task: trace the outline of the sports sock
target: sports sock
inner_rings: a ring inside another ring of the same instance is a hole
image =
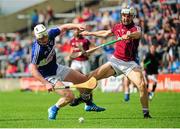
[[[153,86],[152,91],[150,92],[155,92],[155,91],[157,84],[156,82]]]
[[[125,91],[124,94],[129,94],[129,91]]]
[[[93,105],[92,98],[92,93],[83,93],[85,94],[81,94],[80,96],[82,99],[86,104],[87,105]]]
[[[144,114],[145,114],[149,113],[149,109],[148,108],[144,108],[142,109],[143,113]]]
[[[58,111],[60,107],[56,104],[52,107],[52,110],[57,111]]]

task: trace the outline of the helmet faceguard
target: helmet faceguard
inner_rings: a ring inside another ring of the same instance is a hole
[[[39,42],[41,45],[46,45],[48,41],[48,33],[46,28],[43,24],[39,24],[35,26],[34,29],[34,34],[36,38]]]
[[[132,7],[126,7],[121,10],[122,22],[124,25],[128,25],[133,22],[133,18],[135,17],[136,13],[135,9]]]
[[[128,14],[133,16],[133,18],[136,14],[136,12],[134,8],[132,7],[125,7],[127,8],[123,8],[121,11],[121,14]]]
[[[39,24],[35,26],[34,29],[34,34],[37,39],[40,39],[44,37],[44,36],[48,36],[47,30],[45,26],[43,24]]]

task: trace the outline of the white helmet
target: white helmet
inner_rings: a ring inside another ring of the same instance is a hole
[[[43,37],[43,36],[47,36],[48,35],[46,27],[42,24],[39,24],[35,26],[34,29],[34,34],[37,39],[39,39]]]
[[[135,16],[136,14],[136,10],[132,7],[126,7],[121,10],[121,14],[129,14]]]

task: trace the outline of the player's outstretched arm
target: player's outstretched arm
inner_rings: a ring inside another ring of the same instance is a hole
[[[92,32],[84,31],[79,34],[82,34],[84,36],[91,36],[104,37],[111,36],[113,34],[111,30],[99,30],[101,31]]]
[[[60,30],[63,31],[74,29],[85,30],[86,26],[83,24],[78,24],[70,23],[66,23],[68,24],[64,24],[60,26],[59,27]]]
[[[136,31],[135,31],[131,33],[129,32],[125,35],[127,35],[127,38],[132,39],[140,39],[142,35],[142,32],[140,27],[138,26],[136,26]]]
[[[142,32],[139,31],[135,32],[132,33],[128,34],[127,33],[127,37],[131,39],[140,39],[142,34],[140,33]]]
[[[45,79],[44,78],[39,72],[37,68],[37,65],[36,64],[32,64],[31,62],[30,67],[30,69],[32,76],[38,80],[45,85],[47,90],[50,91],[54,90],[53,89],[53,87],[51,83],[50,83]]]
[[[122,35],[122,39],[124,40],[133,39],[140,39],[141,37],[141,32],[137,31],[136,32],[128,33],[124,35]]]

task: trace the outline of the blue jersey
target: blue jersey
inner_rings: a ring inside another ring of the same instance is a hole
[[[53,29],[50,29],[48,32],[48,41],[47,45],[40,45],[37,40],[34,41],[32,47],[31,62],[32,64],[36,64],[38,66],[38,70],[44,78],[45,77],[55,75],[56,75],[56,71],[58,66],[56,62],[55,44],[55,37],[60,34],[60,30],[57,28]]]

